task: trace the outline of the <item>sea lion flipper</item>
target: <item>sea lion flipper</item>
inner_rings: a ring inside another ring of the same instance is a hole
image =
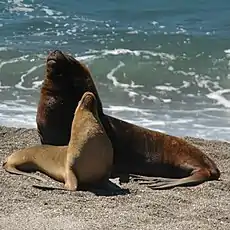
[[[134,180],[135,181],[140,181],[138,180],[147,181],[152,181],[150,182],[156,181],[160,179],[160,180],[164,178],[156,177],[145,176],[134,174],[129,174],[129,176],[131,176]]]
[[[155,182],[165,182],[165,181],[169,182],[173,182],[178,179],[169,178],[157,177],[155,177],[145,176],[133,174],[129,174],[132,178],[134,181],[138,181],[139,184],[151,184]],[[142,182],[139,182],[140,181]]]
[[[157,181],[153,181],[152,184],[150,181],[146,182],[139,182],[139,184],[148,184],[147,188],[148,187],[154,190],[163,189],[168,189],[173,188],[179,186],[192,186],[200,184],[207,180],[208,176],[207,172],[202,170],[196,172],[190,176],[184,178],[178,179],[166,178],[158,179]]]
[[[46,182],[47,180],[37,175],[31,174],[32,173],[23,172],[19,170],[14,167],[8,166],[6,166],[4,167],[6,171],[13,174],[22,175],[36,179],[41,181]]]
[[[32,186],[39,189],[46,190],[61,190],[72,191],[76,191],[77,189],[77,185],[78,185],[76,176],[75,175],[73,171],[71,170],[67,170],[66,177],[66,179],[64,187],[65,188],[61,187],[51,186],[43,185],[33,184]]]
[[[76,191],[78,186],[78,182],[77,178],[75,174],[71,169],[67,168],[66,175],[65,187],[67,190]]]

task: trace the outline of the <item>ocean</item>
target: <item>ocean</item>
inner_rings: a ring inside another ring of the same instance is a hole
[[[43,1],[39,0],[8,0],[0,1],[0,125],[19,127],[36,127],[35,116],[40,90],[44,75],[44,65],[47,54],[52,50],[59,49],[72,55],[83,62],[89,67],[98,90],[106,113],[141,126],[179,136],[190,136],[210,139],[229,140],[230,128],[230,2],[226,0],[217,1],[211,0],[207,1],[157,0],[127,1],[117,0],[80,1],[70,0],[66,1],[58,0]]]

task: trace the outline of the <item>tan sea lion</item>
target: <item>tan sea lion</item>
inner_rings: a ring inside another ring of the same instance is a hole
[[[58,181],[65,183],[64,189],[73,191],[77,190],[79,184],[92,184],[102,183],[106,184],[108,182],[113,161],[113,152],[112,145],[103,128],[98,117],[97,108],[97,102],[94,94],[87,91],[82,97],[76,109],[72,125],[72,129],[70,141],[68,146],[56,146],[46,145],[36,146],[17,151],[10,155],[4,163],[3,166],[5,170],[11,173],[26,175],[44,181],[44,179],[36,175],[27,172],[32,172],[39,171]]]
[[[49,90],[49,95],[53,96],[53,104],[49,103],[43,92],[41,95],[37,118],[38,129],[41,135],[41,140],[43,144],[47,144],[60,145],[64,143],[68,143],[68,132],[70,132],[70,126],[66,125],[71,123],[71,112],[78,102],[85,90],[93,92],[97,99],[98,103],[98,115],[112,143],[114,152],[114,159],[112,177],[120,176],[124,177],[130,174],[136,174],[146,176],[150,176],[172,178],[184,178],[183,180],[177,181],[177,185],[184,185],[194,183],[198,184],[204,181],[218,179],[221,174],[215,163],[197,148],[182,139],[144,128],[121,120],[103,113],[101,102],[91,76],[88,70],[88,74],[83,74],[78,70],[79,64],[72,65],[72,75],[67,68],[59,68],[60,75],[56,74],[56,69],[57,65],[50,65],[48,60],[46,69],[51,69],[46,73],[53,73],[52,81],[50,81]],[[62,81],[70,76],[74,77],[74,94],[68,94],[68,87],[72,90],[71,86],[62,87],[60,84],[59,91],[55,91],[55,81]],[[60,57],[63,62],[67,62],[64,66],[68,66],[68,61],[72,59],[59,51],[53,55],[57,64]],[[59,113],[60,101],[66,105],[64,113]],[[56,116],[61,120],[65,120],[65,123],[58,123]],[[48,121],[56,122],[53,129]],[[55,95],[62,99],[55,100]],[[171,186],[172,183],[168,181],[167,184]],[[45,81],[49,77],[46,74]],[[58,135],[58,139],[53,137]],[[63,127],[66,131],[62,132]]]
[[[88,183],[92,184],[99,181],[104,181],[108,182],[111,172],[113,161],[113,150],[112,145],[102,125],[98,116],[97,109],[97,101],[93,93],[89,92],[85,92],[77,107],[74,118],[72,124],[71,132],[71,136],[68,147],[67,151],[66,170],[66,181],[65,186],[70,190],[76,190],[78,183]]]

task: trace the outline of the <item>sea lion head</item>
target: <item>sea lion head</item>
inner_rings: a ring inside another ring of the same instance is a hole
[[[57,83],[61,82],[62,83],[69,83],[69,85],[74,83],[73,81],[76,75],[83,76],[84,76],[86,71],[88,75],[89,74],[90,74],[88,70],[85,66],[70,55],[59,50],[55,50],[51,52],[50,52],[46,60],[46,78],[53,81],[53,82]]]
[[[98,114],[97,109],[98,111],[97,105],[97,101],[95,95],[91,92],[88,91],[84,93],[80,101],[79,102],[75,112],[76,115],[77,111],[82,110],[87,110],[91,112],[97,117],[98,117]]]
[[[93,93],[96,98],[99,114],[103,114],[102,108],[102,104],[97,91],[90,72],[88,68],[82,63],[69,54],[66,53],[59,50],[55,50],[50,52],[46,60],[46,74],[44,84],[44,88],[50,91],[54,91],[58,90],[65,94],[71,95],[72,99],[73,99],[77,102],[79,101],[84,93],[89,91]],[[76,107],[74,105],[74,110]]]

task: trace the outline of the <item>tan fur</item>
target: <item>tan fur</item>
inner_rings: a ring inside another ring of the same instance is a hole
[[[108,181],[113,161],[113,151],[111,143],[106,134],[101,124],[97,114],[97,102],[95,97],[91,92],[86,92],[83,96],[76,109],[72,126],[71,138],[70,139],[69,146],[61,146],[41,145],[32,147],[17,151],[10,155],[4,163],[3,166],[7,172],[24,175],[45,181],[44,179],[36,175],[30,174],[29,172],[39,171],[58,181],[65,183],[65,189],[70,190],[77,190],[79,184],[95,184],[101,182]]]
[[[71,132],[71,136],[67,151],[66,174],[66,187],[71,190],[73,190],[77,187],[78,181],[86,183],[94,183],[96,179],[96,181],[108,180],[109,178],[112,165],[113,161],[113,152],[112,145],[98,117],[96,99],[93,93],[85,92],[76,110],[74,118],[72,124]]]
[[[39,171],[58,181],[63,182],[65,181],[65,176],[64,174],[66,162],[66,158],[67,146],[62,146],[40,145],[35,146],[16,151],[9,156],[3,164],[3,167],[7,172],[15,174],[24,175],[40,180],[45,181],[43,178],[30,173]]]

